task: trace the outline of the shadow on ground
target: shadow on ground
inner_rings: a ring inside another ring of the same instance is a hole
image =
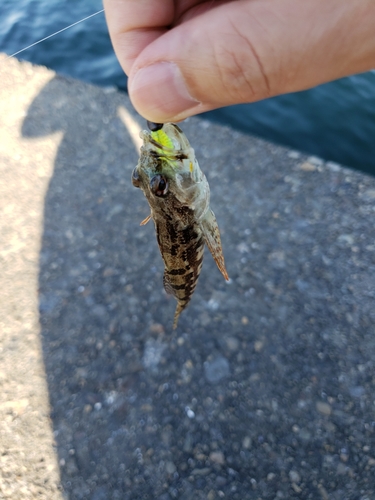
[[[63,488],[68,499],[258,499],[369,499],[375,497],[374,339],[374,230],[369,221],[374,205],[374,179],[323,165],[303,164],[283,149],[203,121],[191,120],[183,126],[212,185],[212,204],[222,230],[222,240],[231,282],[226,285],[207,251],[198,288],[176,331],[171,330],[175,304],[162,290],[162,266],[152,224],[140,228],[139,223],[149,213],[145,200],[129,181],[138,156],[118,113],[119,105],[131,109],[126,96],[55,77],[35,99],[24,122],[23,135],[30,138],[60,131],[64,133],[45,203],[44,230],[40,260],[40,322],[52,417]]]

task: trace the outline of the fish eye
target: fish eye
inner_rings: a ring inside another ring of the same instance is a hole
[[[139,188],[140,186],[140,180],[138,171],[137,167],[135,167],[132,173],[131,179],[132,181],[133,186]]]
[[[168,191],[168,183],[166,179],[162,175],[158,174],[151,179],[150,184],[151,191],[156,195],[154,196],[162,197],[166,195]]]
[[[164,124],[160,123],[156,123],[148,121],[147,120],[147,125],[150,131],[155,132],[162,129],[162,128]]]

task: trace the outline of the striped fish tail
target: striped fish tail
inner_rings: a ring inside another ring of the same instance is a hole
[[[178,301],[177,304],[174,317],[173,328],[175,330],[177,328],[178,322],[179,317],[181,313],[186,307],[190,299],[186,302]]]

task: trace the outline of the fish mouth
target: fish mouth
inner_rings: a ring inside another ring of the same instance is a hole
[[[162,139],[160,140],[154,138],[150,132],[148,138],[150,144],[156,148],[156,150],[159,154],[162,152],[167,156],[175,153],[176,150],[174,146],[170,147],[168,147]]]
[[[155,132],[161,129],[164,125],[163,123],[159,123],[151,122],[147,120],[147,124],[148,128],[151,132]]]
[[[190,145],[186,137],[177,124],[173,123],[167,123],[161,124],[159,123],[147,122],[148,130],[143,131],[143,135],[152,147],[156,149],[156,151],[165,155],[171,155],[178,154],[190,149]]]
[[[148,130],[141,131],[141,137],[143,140],[143,144],[142,148],[145,154],[153,155],[159,162],[159,169],[171,169],[171,173],[177,171],[181,174],[185,172],[193,179],[194,175],[194,161],[189,162],[189,158],[194,158],[194,153],[187,138],[178,125],[171,123],[160,124],[151,122],[147,122]]]
[[[169,132],[170,127],[162,125],[163,126],[155,130],[150,131],[150,138],[152,143],[163,150],[163,151],[167,153],[171,153],[179,149],[179,144],[176,144],[176,140],[174,141]]]

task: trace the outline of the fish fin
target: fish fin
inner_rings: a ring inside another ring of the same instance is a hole
[[[147,216],[140,224],[140,226],[144,226],[145,225],[149,222],[152,217],[151,213],[150,215]]]
[[[220,271],[225,279],[229,282],[229,278],[225,266],[224,256],[223,255],[219,229],[214,212],[209,208],[206,214],[200,223],[203,234],[207,245]]]
[[[173,326],[173,330],[175,330],[177,328],[178,322],[179,317],[181,313],[185,308],[185,305],[180,303],[179,301],[178,301],[175,312]]]
[[[175,296],[175,292],[173,288],[167,275],[164,272],[163,281],[164,288],[167,294]]]

